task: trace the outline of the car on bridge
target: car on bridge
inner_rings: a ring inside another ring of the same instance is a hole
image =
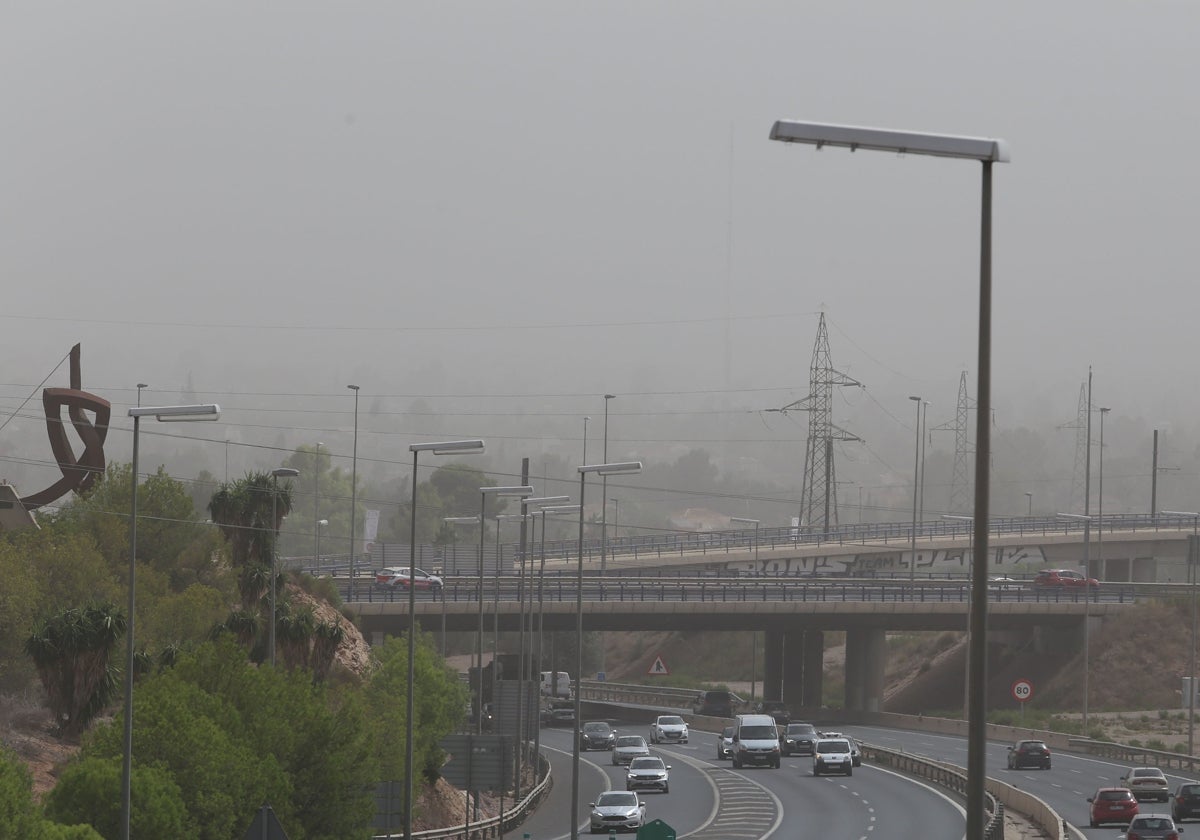
[[[644,825],[646,820],[646,807],[636,792],[610,790],[602,793],[591,803],[590,832],[596,834],[612,831],[636,831]]]
[[[442,578],[418,568],[410,575],[409,567],[390,567],[383,569],[375,574],[375,581],[378,586],[397,587],[406,591],[411,583],[416,590],[424,590],[439,592],[443,586]]]
[[[1040,570],[1033,579],[1033,587],[1039,589],[1054,589],[1058,590],[1071,589],[1097,589],[1101,584],[1097,579],[1088,577],[1078,571],[1067,569]]]

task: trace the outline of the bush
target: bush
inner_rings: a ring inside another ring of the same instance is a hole
[[[121,759],[88,758],[69,764],[57,784],[47,796],[45,810],[48,817],[59,823],[86,823],[97,828],[104,837],[119,837],[122,811],[121,790]],[[134,837],[175,837],[194,836],[195,832],[190,825],[180,789],[168,772],[157,767],[134,767],[131,776],[131,812],[130,835]]]

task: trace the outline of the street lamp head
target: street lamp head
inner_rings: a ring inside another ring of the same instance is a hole
[[[142,389],[148,387],[148,383],[137,383],[136,386],[138,389]]]
[[[441,442],[412,444],[408,447],[410,452],[430,451],[436,454],[473,454],[482,453],[485,448],[484,441],[479,439],[463,440]]]
[[[641,461],[635,461],[631,462],[619,462],[602,464],[586,465],[577,467],[578,473],[595,473],[603,476],[608,475],[640,473],[643,465]]]
[[[531,496],[534,491],[533,486],[492,486],[479,488],[482,494],[506,497],[526,497]]]
[[[604,399],[606,400],[610,400],[616,398],[616,395],[612,394],[604,394]]]
[[[909,396],[908,398],[913,401],[918,401],[918,402],[922,400],[922,396]]]
[[[827,146],[844,147],[854,151],[865,149],[898,153],[970,159],[986,162],[1009,162],[1010,157],[1007,143],[1000,139],[924,133],[834,124],[780,120],[775,122],[770,134],[770,140],[815,145],[818,149]]]
[[[1090,521],[1094,518],[1090,515],[1077,514],[1069,513],[1059,512],[1054,515],[1060,518],[1078,520],[1091,522]]]
[[[522,504],[526,506],[536,505],[543,507],[550,505],[569,502],[571,497],[564,495],[560,496],[532,497],[527,497],[522,499]]]
[[[218,420],[220,413],[220,407],[216,404],[195,404],[189,405],[157,406],[137,407],[128,409],[128,416],[138,418],[145,416],[152,416],[163,422],[178,421],[201,421]]]
[[[535,514],[540,513],[544,515],[556,515],[576,513],[580,512],[581,506],[577,504],[559,505],[545,507],[533,512]]]
[[[300,475],[299,469],[282,467],[280,468],[273,469],[271,473],[273,477],[278,478],[296,477]]]
[[[360,386],[353,384],[351,384],[346,386],[347,388],[357,392],[359,390]]]
[[[758,525],[761,521],[757,519],[738,517],[730,517],[730,522],[735,522]]]
[[[444,517],[442,521],[449,524],[476,524],[480,521],[478,515],[473,516]]]

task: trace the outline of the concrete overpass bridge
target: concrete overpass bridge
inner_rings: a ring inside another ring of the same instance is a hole
[[[826,631],[846,631],[847,644],[845,709],[852,711],[881,711],[886,661],[886,634],[890,631],[967,630],[970,605],[965,580],[924,581],[769,578],[765,579],[703,577],[670,577],[650,582],[645,577],[585,579],[582,604],[585,631],[620,630],[751,630],[765,633],[764,697],[784,699],[797,706],[819,707],[822,694],[822,656]],[[1130,607],[1137,598],[1188,592],[1182,584],[1108,584],[1089,602],[1079,593],[1050,593],[1024,589],[993,589],[988,606],[989,642],[1034,643],[1046,649],[1077,650],[1085,630]],[[541,624],[547,634],[575,631],[578,593],[574,579],[559,578],[544,588],[540,612],[535,591],[525,588],[524,610],[518,581],[490,582],[480,603],[477,584],[451,584],[440,596],[419,592],[414,618],[424,631],[436,633],[492,631],[517,632],[523,624],[531,633]],[[406,631],[410,624],[407,593],[389,591],[355,602],[363,630],[374,643]]]

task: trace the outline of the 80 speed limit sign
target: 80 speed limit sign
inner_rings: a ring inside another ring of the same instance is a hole
[[[1011,686],[1011,693],[1015,700],[1022,703],[1029,701],[1033,694],[1033,687],[1031,682],[1026,679],[1016,679]]]

